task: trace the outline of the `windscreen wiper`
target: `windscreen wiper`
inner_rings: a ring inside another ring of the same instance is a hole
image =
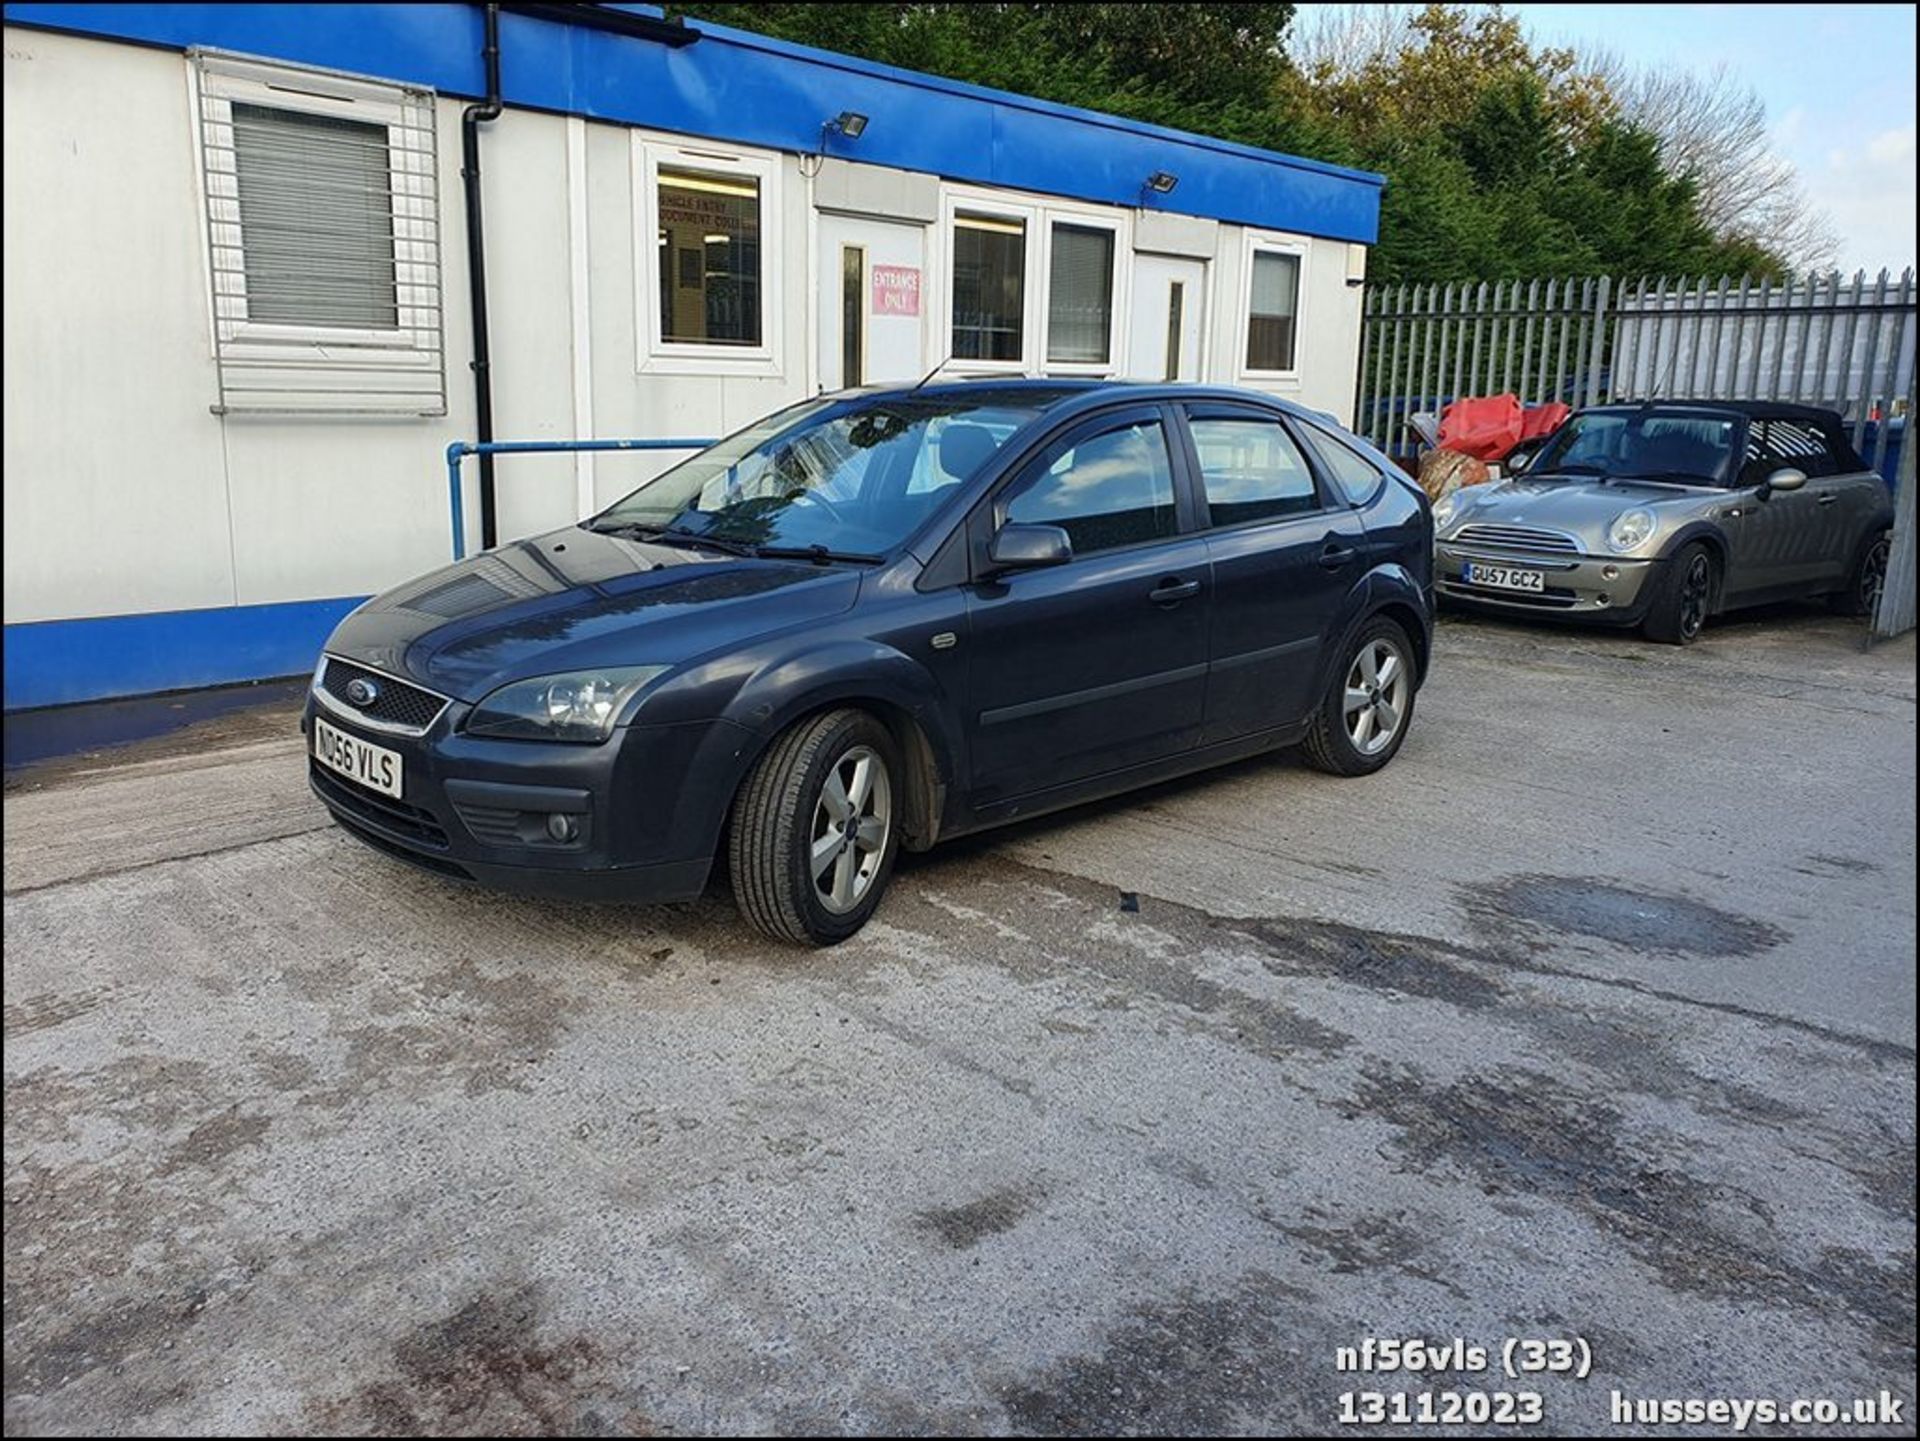
[[[835,562],[878,564],[884,557],[870,554],[838,551],[816,543],[810,546],[757,546],[751,552],[760,558],[809,560],[822,565]]]
[[[702,547],[733,555],[751,557],[756,553],[755,548],[749,544],[671,527],[636,521],[630,521],[611,525],[595,525],[587,528],[602,534],[626,534],[652,542],[689,547]]]

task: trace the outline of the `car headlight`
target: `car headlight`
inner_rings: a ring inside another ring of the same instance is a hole
[[[1623,512],[1614,518],[1609,527],[1606,540],[1611,549],[1620,552],[1631,550],[1640,545],[1652,535],[1656,522],[1653,514],[1649,509],[1638,507]]]
[[[499,737],[596,743],[606,740],[625,703],[646,683],[664,672],[667,666],[601,668],[533,678],[503,685],[482,698],[464,726],[469,733]]]
[[[1458,492],[1448,492],[1432,505],[1432,518],[1436,532],[1444,529],[1455,519],[1459,509]]]

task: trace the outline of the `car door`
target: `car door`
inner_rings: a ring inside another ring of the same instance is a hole
[[[1045,445],[980,507],[972,520],[973,576],[968,592],[972,695],[971,760],[973,802],[978,807],[1180,754],[1197,744],[1204,700],[1210,576],[1206,541],[1193,531],[1192,502],[1175,481],[1172,416],[1160,406],[1138,406],[1091,417]],[[986,556],[993,532],[1007,523],[1056,525],[1067,531],[1074,550],[1070,561],[1043,569],[995,572]]]
[[[1299,439],[1273,411],[1228,403],[1204,402],[1184,406],[1190,461],[1197,479],[1214,582],[1203,744],[1291,724],[1307,715],[1317,698],[1314,682],[1323,644],[1344,600],[1364,571],[1365,531],[1358,514],[1312,466]]]
[[[1788,592],[1810,583],[1819,572],[1819,559],[1824,548],[1820,533],[1825,520],[1820,482],[1813,477],[1824,468],[1819,459],[1824,449],[1810,445],[1805,425],[1773,418],[1751,421],[1737,496],[1720,512],[1732,549],[1732,560],[1723,586],[1730,603]],[[1762,493],[1767,478],[1782,467],[1798,468],[1809,474],[1809,483],[1798,491]]]

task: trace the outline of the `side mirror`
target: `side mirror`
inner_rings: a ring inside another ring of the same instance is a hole
[[[1523,473],[1530,468],[1538,453],[1537,449],[1529,448],[1516,450],[1507,457],[1503,464],[1505,470],[1513,474]]]
[[[1057,525],[1009,523],[996,532],[989,545],[988,559],[996,570],[1022,570],[1060,565],[1072,559],[1072,546],[1068,533]]]
[[[1784,467],[1774,470],[1761,485],[1758,493],[1759,499],[1766,500],[1773,492],[1788,493],[1801,489],[1806,483],[1808,478],[1803,470],[1792,467]]]

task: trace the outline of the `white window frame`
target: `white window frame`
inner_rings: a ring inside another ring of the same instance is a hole
[[[943,357],[951,358],[947,370],[954,374],[1026,375],[1035,373],[1031,363],[1033,338],[1045,312],[1036,315],[1036,304],[1042,287],[1038,268],[1040,212],[1037,206],[1012,202],[991,192],[943,186],[938,260],[941,266],[941,308],[936,343]],[[956,221],[961,211],[1024,224],[1021,355],[1017,360],[999,361],[952,356],[956,268],[954,264]]]
[[[186,90],[197,161],[193,173],[206,242],[202,249],[210,352],[218,388],[213,414],[435,417],[447,414],[436,97],[431,89],[219,51],[187,51]],[[387,125],[391,185],[396,326],[376,328],[254,321],[249,315],[231,108],[234,103]]]
[[[1051,203],[1042,210],[1045,235],[1041,269],[1044,293],[1042,297],[1042,328],[1035,372],[1042,375],[1108,377],[1119,375],[1125,367],[1121,357],[1123,343],[1131,340],[1130,320],[1132,247],[1130,218],[1113,212]],[[1109,231],[1113,239],[1113,265],[1109,303],[1108,357],[1104,362],[1051,361],[1047,355],[1049,338],[1045,328],[1051,320],[1051,261],[1055,227],[1061,224]]]
[[[1027,240],[1023,276],[1022,354],[1017,361],[951,360],[943,373],[993,375],[1114,377],[1124,373],[1126,343],[1130,339],[1132,267],[1132,218],[1130,212],[1060,200],[1024,197],[1006,192],[946,184],[942,187],[939,225],[928,262],[939,267],[940,310],[932,348],[938,350],[932,361],[949,360],[954,318],[954,228],[960,211],[1025,223]],[[1115,249],[1110,306],[1109,356],[1106,362],[1048,362],[1047,351],[1053,231],[1056,222],[1112,231]]]
[[[1249,231],[1244,237],[1237,299],[1234,368],[1239,379],[1296,389],[1301,384],[1307,326],[1311,242],[1308,237],[1281,233]],[[1255,257],[1261,253],[1294,256],[1297,264],[1294,365],[1286,371],[1250,368],[1247,357],[1251,320],[1251,295]]]
[[[404,128],[417,121],[408,109],[432,108],[432,96],[395,84],[210,52],[196,54],[194,93],[205,155],[203,197],[209,229],[211,286],[216,359],[221,345],[310,343],[317,350],[345,345],[440,352],[441,343],[438,216],[435,210],[437,155],[416,158],[405,143]],[[233,158],[231,107],[235,102],[284,111],[388,126],[392,186],[397,324],[393,327],[371,328],[255,321],[248,316],[237,172],[216,164],[215,157]]]
[[[783,330],[786,259],[781,233],[783,211],[782,168],[779,155],[705,142],[683,143],[635,132],[632,137],[636,278],[636,334],[646,339],[639,356],[638,373],[780,377],[784,374]],[[663,335],[660,312],[659,171],[663,168],[756,180],[759,188],[761,344],[749,346],[667,340]]]

